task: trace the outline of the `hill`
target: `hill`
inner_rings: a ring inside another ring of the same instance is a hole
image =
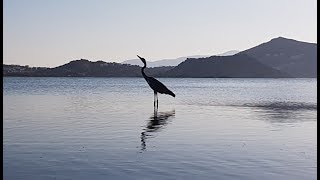
[[[239,53],[243,54],[247,54],[253,57],[262,63],[271,67],[287,73],[294,77],[309,78],[307,77],[313,78],[317,77],[317,44],[313,43],[309,43],[281,37],[272,39],[268,42],[264,43]]]
[[[207,57],[209,56],[199,55],[193,55],[195,56],[178,57],[180,58],[170,59],[165,59],[154,61],[147,61],[148,68],[149,67],[153,67],[170,66],[176,66],[187,59],[188,58],[196,58]],[[127,64],[134,65],[143,66],[143,64],[140,59],[130,59],[132,60],[127,60],[122,62],[122,64]]]
[[[34,67],[30,68],[25,66],[13,65],[4,65],[3,76],[32,76],[55,77],[141,77],[141,67],[137,66],[130,65],[117,63],[109,63],[102,61],[92,62],[88,60],[82,59],[80,60],[75,60],[61,66],[53,68],[40,68]],[[147,68],[145,72],[151,75],[155,76],[168,70],[174,67],[156,67],[154,68]]]
[[[241,51],[235,50],[231,50],[220,54],[215,55],[217,56],[231,56],[236,54],[240,52]]]
[[[268,78],[291,77],[286,73],[280,71],[269,67],[259,62],[253,58],[245,54],[237,54],[232,56],[213,56],[206,58],[192,59],[188,59],[180,64],[176,67],[166,72],[165,74],[161,74],[161,76],[166,77],[181,77],[204,78],[232,78],[230,77],[239,78]]]
[[[239,53],[235,50],[224,53],[219,56],[204,57],[202,56],[181,57],[176,59],[168,59],[152,62],[148,62],[146,72],[149,76],[174,77],[236,77],[241,77],[260,78],[264,77],[277,78],[284,77],[313,78],[317,77],[317,50],[316,52],[317,44],[298,41],[281,37],[279,37]],[[4,65],[3,72],[3,76],[38,76],[77,77],[141,77],[141,67],[137,65],[123,64],[118,63],[101,61],[93,62],[83,59],[72,61],[64,65],[53,68],[37,67],[33,67],[14,65]],[[177,67],[171,66],[151,67],[169,63],[176,63]],[[141,60],[134,60],[137,64],[142,65]],[[132,60],[123,62],[134,62]]]
[[[153,61],[147,61],[148,67],[153,67],[170,66],[176,66],[187,59],[188,58],[198,58],[209,57],[209,55],[192,55],[194,56],[189,56],[181,57],[173,59],[165,59]],[[122,62],[122,64],[127,64],[134,65],[143,66],[143,65],[140,59],[130,59],[132,60],[127,60]],[[220,54],[217,54],[217,56],[228,56],[233,55],[240,52],[241,51],[235,50],[231,50]]]

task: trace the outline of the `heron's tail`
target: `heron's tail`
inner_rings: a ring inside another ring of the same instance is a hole
[[[171,96],[175,97],[175,95],[172,91],[168,90],[167,94],[171,95]]]

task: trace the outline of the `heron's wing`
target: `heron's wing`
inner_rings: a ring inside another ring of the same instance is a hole
[[[153,90],[162,94],[165,93],[163,94],[168,94],[173,95],[175,94],[166,87],[166,86],[156,79],[152,77],[149,77],[148,80],[148,82],[150,86]]]

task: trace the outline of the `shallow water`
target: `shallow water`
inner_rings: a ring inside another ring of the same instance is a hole
[[[4,179],[174,179],[291,179],[316,179],[316,142],[317,106],[316,79],[190,79],[158,78],[176,94],[176,99],[166,95],[159,95],[159,110],[154,112],[153,103],[153,93],[143,78],[33,78],[5,77],[3,85],[4,94],[3,147],[3,165]]]

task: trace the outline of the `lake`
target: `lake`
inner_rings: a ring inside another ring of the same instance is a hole
[[[3,138],[3,179],[41,180],[46,179],[92,179],[96,180],[117,179],[231,179],[239,180],[276,179],[304,180],[316,179],[317,161],[317,126],[317,79],[272,79],[184,78],[158,78],[177,95],[175,97],[159,94],[159,109],[155,111],[153,105],[153,92],[143,78],[76,78],[4,77],[3,88]]]

